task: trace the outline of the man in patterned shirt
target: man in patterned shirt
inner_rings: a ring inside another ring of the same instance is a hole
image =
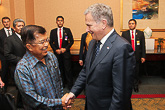
[[[65,102],[66,95],[63,96],[63,91],[62,82],[61,78],[58,64],[57,59],[53,53],[47,51],[48,46],[49,42],[49,39],[47,38],[46,31],[43,27],[34,25],[28,25],[30,26],[25,26],[21,31],[21,35],[23,43],[26,47],[27,50],[26,53],[17,65],[15,72],[15,81],[18,88],[22,96],[25,110],[37,109],[38,110],[45,110],[49,109],[54,110],[61,110],[66,107]]]

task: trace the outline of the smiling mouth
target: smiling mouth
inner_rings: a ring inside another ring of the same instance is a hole
[[[46,47],[41,50],[45,50],[44,51],[48,49],[48,47]]]

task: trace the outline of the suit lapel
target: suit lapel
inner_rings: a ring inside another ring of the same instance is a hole
[[[58,48],[59,48],[58,37],[57,29],[59,28],[57,28],[56,27],[55,32],[54,36],[55,34],[54,40],[55,44],[57,47]]]
[[[135,51],[137,46],[137,41],[140,40],[139,37],[139,32],[140,31],[136,30],[135,35]]]
[[[64,44],[65,38],[66,35],[67,37],[66,33],[66,30],[63,26],[63,33],[62,44]]]
[[[13,36],[16,42],[19,42],[17,43],[23,46],[23,43],[19,37],[15,34],[13,35],[15,36]]]
[[[131,39],[130,30],[127,31],[128,37],[128,41],[131,45]]]
[[[91,62],[93,54],[93,52],[95,48],[95,42],[97,41],[93,40],[90,42],[90,45],[87,53],[86,60],[87,64],[86,62],[86,70],[87,72],[88,73],[91,67]],[[87,75],[88,75],[89,74],[87,74]]]
[[[116,33],[116,31],[114,31],[109,37],[104,44],[101,50],[98,55],[95,59],[92,64],[89,72],[91,73],[94,69],[104,58],[109,52],[110,51],[112,46],[112,41],[113,43],[116,37],[114,36]],[[91,62],[91,57],[90,60]]]
[[[3,27],[3,31],[2,31],[5,36],[6,37],[7,37],[6,33]]]

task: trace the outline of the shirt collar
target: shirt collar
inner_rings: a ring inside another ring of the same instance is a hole
[[[37,65],[37,63],[42,62],[38,60],[34,55],[32,55],[29,51],[26,51],[25,57],[26,57],[26,59],[28,60],[33,69],[34,68],[36,64]],[[45,56],[45,62],[47,62],[48,60],[51,60],[51,58],[50,55],[48,54]],[[48,53],[49,53],[49,52]]]
[[[21,36],[21,35],[15,32],[15,33],[22,41]]]
[[[63,26],[62,28],[58,28],[59,31],[59,29],[63,30]]]
[[[7,29],[8,28],[4,28],[5,31],[10,30],[11,32],[11,28]]]
[[[114,32],[114,27],[111,31],[100,40],[101,44],[104,44],[110,35]]]
[[[134,29],[133,32],[134,34],[136,31],[136,29]],[[130,30],[131,35],[132,34],[132,30]]]

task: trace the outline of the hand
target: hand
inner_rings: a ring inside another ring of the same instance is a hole
[[[145,62],[145,58],[141,58],[141,63],[144,63]]]
[[[83,62],[84,61],[80,60],[79,61],[80,66],[83,66]]]
[[[56,52],[57,54],[61,54],[63,52],[59,49],[57,49]]]
[[[67,92],[62,98],[61,97],[63,109],[67,109],[67,107],[65,103],[66,97],[68,94]]]
[[[1,79],[1,76],[0,78],[0,86],[1,88],[5,85]]]
[[[69,99],[67,104],[66,102],[65,104],[66,98],[68,95],[68,93],[67,93],[60,99],[62,99],[62,103],[63,109],[71,108],[71,104],[73,104],[74,100],[75,99]]]
[[[69,93],[66,98],[65,103],[65,104],[69,105],[73,104],[75,96],[73,93]]]
[[[61,48],[61,52],[63,53],[67,50],[65,48]]]

